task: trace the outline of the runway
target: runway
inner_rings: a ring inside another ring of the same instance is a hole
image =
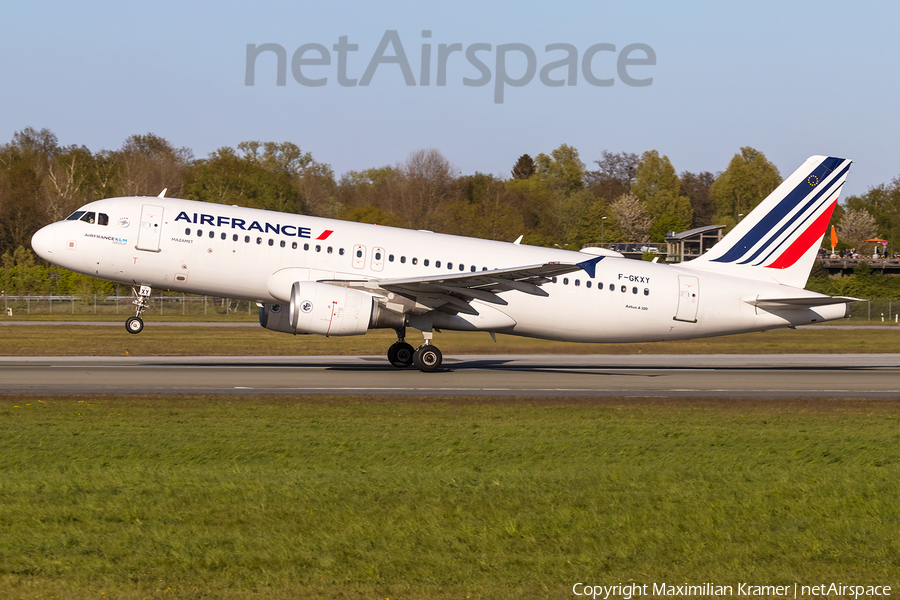
[[[395,369],[382,357],[315,356],[301,357],[0,357],[0,391],[8,393],[62,394],[67,393],[281,395],[339,394],[344,395],[408,395],[490,397],[526,396],[533,397],[705,397],[732,398],[900,398],[900,354],[853,354],[841,355],[469,355],[445,356],[442,370],[432,373]]]

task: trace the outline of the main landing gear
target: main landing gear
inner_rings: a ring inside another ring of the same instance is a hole
[[[151,292],[151,286],[141,285],[139,291],[133,288],[132,289],[135,299],[132,303],[136,305],[136,315],[126,320],[125,326],[127,331],[132,334],[139,334],[143,330],[144,324],[140,317],[145,310],[149,307],[149,299]]]
[[[432,372],[438,370],[442,363],[442,352],[431,343],[431,332],[426,332],[426,339],[415,351],[412,346],[405,342],[405,328],[397,329],[398,341],[389,348],[387,354],[389,362],[397,368],[406,368],[413,364],[422,372]]]

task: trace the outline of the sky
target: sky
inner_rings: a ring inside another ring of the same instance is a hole
[[[25,127],[50,128],[63,144],[84,145],[94,151],[119,148],[127,136],[152,132],[201,158],[220,147],[250,140],[294,142],[337,173],[400,163],[413,151],[435,147],[465,175],[478,171],[507,177],[520,154],[549,153],[563,143],[575,147],[590,168],[604,150],[639,153],[654,149],[668,156],[678,172],[722,171],[743,145],[762,151],[786,177],[810,155],[822,154],[855,159],[846,190],[855,195],[900,176],[900,76],[900,44],[895,40],[900,4],[888,1],[836,2],[703,1],[483,2],[248,2],[244,1],[66,2],[36,1],[4,4],[0,11],[0,144]],[[253,61],[254,85],[247,85],[248,45],[283,47],[285,82],[278,86],[277,52],[264,50]],[[446,82],[437,86],[439,45],[462,48],[445,56]],[[543,80],[568,80],[564,86],[549,86]],[[405,78],[398,45],[410,68]],[[428,86],[422,76],[423,61],[429,66]],[[576,68],[573,79],[566,58]]]

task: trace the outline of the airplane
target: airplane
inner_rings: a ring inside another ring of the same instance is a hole
[[[387,351],[388,362],[399,368],[414,366],[425,373],[440,369],[443,358],[433,339],[442,330],[478,331],[552,340],[583,342],[643,342],[679,340],[782,328],[846,318],[854,298],[829,296],[803,290],[852,160],[813,155],[706,253],[691,261],[670,264],[633,260],[601,247],[572,251],[495,241],[164,197],[120,197],[89,202],[64,220],[42,227],[31,240],[38,257],[69,270],[133,287],[137,314],[126,321],[127,332],[140,334],[152,289],[229,297],[258,303],[260,325],[276,332],[333,336],[361,335],[374,328],[394,328],[398,339]],[[424,340],[416,349],[406,341],[407,326],[420,331]]]

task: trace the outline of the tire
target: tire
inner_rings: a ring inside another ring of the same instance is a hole
[[[131,317],[125,322],[125,326],[127,331],[132,334],[139,334],[143,329],[144,325],[142,320],[138,317]]]
[[[427,372],[432,372],[436,371],[440,368],[442,361],[442,352],[435,346],[429,344],[418,348],[413,355],[413,363],[420,371]]]
[[[406,368],[413,364],[414,349],[410,344],[398,342],[390,347],[387,354],[388,360],[394,367],[401,368]]]

